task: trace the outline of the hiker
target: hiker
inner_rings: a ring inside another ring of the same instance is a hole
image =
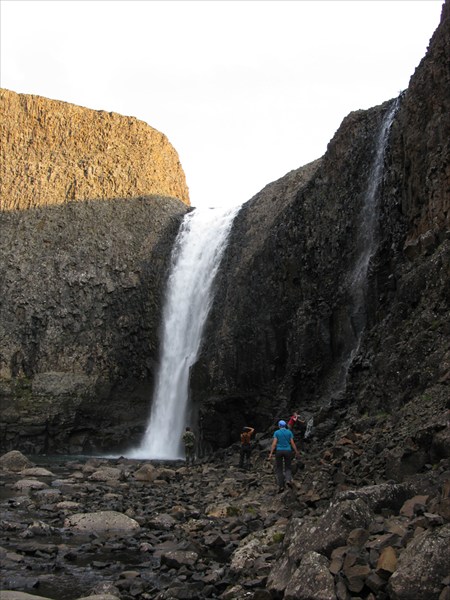
[[[195,456],[195,445],[196,439],[195,435],[189,426],[186,426],[185,431],[182,437],[185,449],[185,453],[186,463],[187,466],[194,464]]]
[[[290,417],[288,421],[287,426],[289,430],[293,431],[295,426],[297,422],[303,424],[305,423],[305,421],[301,419],[297,412],[294,412],[292,416]]]
[[[250,457],[252,448],[251,445],[251,437],[254,432],[254,428],[248,427],[243,427],[241,435],[241,441],[240,456],[239,467],[250,469]]]
[[[283,492],[286,483],[290,488],[292,485],[292,474],[291,470],[292,456],[292,451],[294,451],[296,456],[300,456],[295,443],[292,431],[288,429],[284,420],[279,420],[278,425],[279,429],[274,432],[273,439],[269,455],[269,459],[271,459],[275,451],[276,465],[276,474],[278,485],[278,492]]]

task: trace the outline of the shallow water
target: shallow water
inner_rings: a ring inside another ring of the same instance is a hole
[[[121,489],[115,489],[102,482],[82,482],[83,491],[77,499],[78,481],[67,485],[67,491],[61,483],[80,467],[93,458],[104,464],[118,465],[120,461],[97,456],[71,455],[41,455],[28,457],[36,467],[43,467],[52,472],[52,476],[36,477],[50,486],[43,491],[33,489],[28,493],[12,488],[18,480],[30,477],[15,473],[0,472],[0,504],[1,546],[9,553],[18,553],[21,558],[17,561],[7,561],[7,567],[2,570],[0,589],[12,589],[59,600],[71,600],[89,594],[94,586],[102,582],[118,580],[122,571],[138,569],[141,577],[151,581],[155,576],[153,568],[159,564],[158,559],[140,549],[141,543],[146,541],[146,534],[142,530],[134,540],[132,536],[122,537],[116,533],[105,534],[72,532],[63,526],[65,517],[74,512],[89,512],[89,494],[86,490],[89,485],[98,490],[93,493],[98,496],[103,489],[121,494]],[[69,499],[80,501],[80,509],[72,511],[59,510],[54,506],[59,500],[52,495],[57,490],[62,491],[61,500]],[[47,533],[30,533],[35,523],[48,527]],[[45,490],[50,494],[48,504],[45,498]],[[106,502],[103,510],[112,510]]]

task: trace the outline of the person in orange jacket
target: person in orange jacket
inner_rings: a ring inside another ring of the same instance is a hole
[[[251,442],[251,437],[255,429],[247,426],[243,428],[241,435],[241,442],[240,455],[239,468],[250,468],[250,459],[252,447]]]

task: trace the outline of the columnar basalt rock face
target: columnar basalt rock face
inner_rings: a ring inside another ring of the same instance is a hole
[[[5,448],[23,447],[32,452],[72,452],[104,450],[137,442],[147,414],[158,353],[158,330],[161,318],[162,300],[172,246],[182,218],[189,206],[188,187],[176,152],[163,134],[135,118],[84,108],[67,103],[0,90],[0,206],[0,279],[3,285],[0,300],[0,398],[2,406],[2,443]]]
[[[158,359],[158,336],[165,283],[174,239],[187,208],[178,200],[156,197],[145,197],[123,200],[74,202],[61,205],[26,210],[0,212],[0,256],[0,279],[2,283],[0,303],[0,399],[2,406],[2,443],[7,449],[23,447],[32,453],[54,451],[74,452],[102,450],[131,445],[133,436],[142,431],[150,402],[155,366]]]
[[[5,209],[21,209],[65,203],[71,201],[116,198],[132,198],[141,196],[154,195],[176,198],[189,205],[189,195],[184,174],[177,153],[165,135],[138,119],[109,112],[92,110],[71,104],[32,95],[19,94],[2,89],[0,93],[0,208]]]
[[[450,73],[449,69],[450,51],[450,6],[447,1],[443,7],[440,26],[431,39],[427,55],[421,62],[410,81],[410,85],[405,93],[398,119],[398,124],[392,136],[394,166],[403,170],[393,169],[400,188],[401,209],[408,222],[407,236],[405,242],[405,250],[410,246],[416,247],[417,242],[427,244],[442,241],[444,233],[450,226]]]
[[[325,431],[339,418],[336,407],[352,406],[361,412],[394,411],[406,403],[425,397],[435,399],[437,411],[444,406],[448,379],[449,266],[449,162],[450,93],[448,67],[450,47],[450,2],[444,4],[441,23],[430,43],[429,51],[411,79],[409,90],[401,95],[384,154],[374,233],[376,237],[375,251],[369,263],[366,289],[362,290],[364,314],[354,314],[350,289],[356,261],[356,240],[361,223],[364,198],[371,182],[377,136],[384,118],[393,105],[391,101],[367,111],[356,111],[345,118],[320,162],[302,174],[302,169],[266,187],[243,207],[237,217],[224,260],[200,358],[192,377],[193,398],[199,403],[204,440],[211,445],[225,445],[238,438],[241,426],[251,422],[262,430],[292,409],[311,410]],[[366,327],[358,338],[356,320],[362,317]]]

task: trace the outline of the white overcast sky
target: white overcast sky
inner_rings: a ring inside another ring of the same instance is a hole
[[[41,1],[1,0],[1,86],[17,92],[34,94],[139,118],[167,135],[177,151],[186,174],[192,206],[217,206],[245,202],[270,182],[322,155],[342,120],[352,110],[369,108],[393,97],[408,86],[409,78],[425,54],[430,39],[440,20],[442,0],[144,0],[77,0]]]

